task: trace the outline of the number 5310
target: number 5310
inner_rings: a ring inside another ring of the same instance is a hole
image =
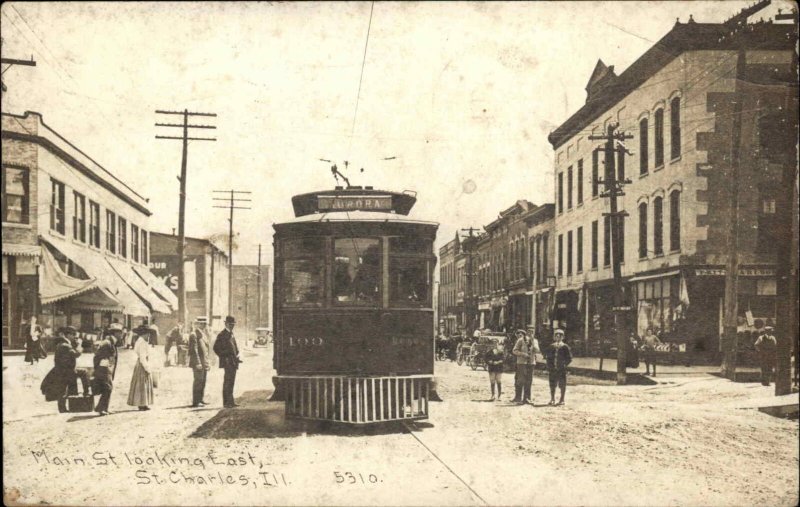
[[[360,473],[354,474],[350,472],[344,472],[334,471],[334,474],[337,484],[374,484],[382,481],[374,474],[368,474],[366,477]]]

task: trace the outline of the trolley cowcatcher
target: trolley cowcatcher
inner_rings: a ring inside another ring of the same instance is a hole
[[[370,187],[336,187],[332,190],[296,195],[292,200],[296,219],[275,225],[274,342],[275,391],[272,400],[285,400],[287,416],[359,424],[428,417],[428,402],[432,393],[434,353],[432,290],[432,278],[436,262],[433,247],[438,224],[411,219],[408,215],[416,200],[415,193],[378,191]]]

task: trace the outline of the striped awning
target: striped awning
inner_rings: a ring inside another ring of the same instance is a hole
[[[40,251],[41,249],[39,245],[16,244],[3,241],[2,244],[2,255],[14,256],[35,257],[40,256]]]

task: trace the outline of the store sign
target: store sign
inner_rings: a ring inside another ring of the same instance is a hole
[[[748,277],[775,277],[775,268],[739,268],[739,276]],[[700,268],[695,270],[696,276],[725,276],[726,272],[726,268]]]
[[[318,196],[318,211],[354,211],[358,210],[369,211],[392,211],[392,196]]]

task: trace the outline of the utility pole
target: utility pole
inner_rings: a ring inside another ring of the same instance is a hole
[[[156,139],[182,140],[182,156],[180,177],[179,208],[178,240],[177,253],[180,263],[180,267],[178,275],[178,307],[179,321],[187,324],[184,263],[185,259],[185,211],[188,141],[216,141],[216,138],[189,137],[189,128],[216,129],[213,125],[189,125],[189,116],[217,117],[216,113],[189,112],[186,108],[183,112],[177,111],[156,110],[155,114],[178,115],[183,115],[183,122],[178,124],[166,123],[154,123],[158,127],[173,127],[182,128],[183,132],[181,137],[155,135]]]
[[[232,268],[233,264],[232,251],[233,223],[234,209],[243,209],[248,210],[253,208],[242,206],[237,206],[236,203],[241,202],[251,202],[251,199],[242,199],[234,197],[238,194],[250,194],[253,192],[247,191],[239,191],[231,189],[232,190],[214,190],[215,193],[230,193],[230,198],[214,197],[213,200],[230,202],[227,206],[212,206],[215,208],[229,209],[229,225],[228,258],[228,314],[232,315],[232,303],[233,299],[232,288]]]
[[[478,228],[471,227],[461,230],[470,234],[462,244],[465,246],[465,252],[467,256],[465,264],[465,283],[464,304],[467,338],[471,338],[474,333],[474,307],[473,280],[474,276],[473,269],[474,239],[475,239],[474,233]]]
[[[622,224],[627,212],[618,210],[617,198],[624,195],[623,185],[631,183],[629,179],[621,180],[617,179],[615,157],[618,149],[615,145],[628,139],[633,139],[632,135],[616,131],[618,124],[612,124],[608,126],[607,135],[589,136],[589,140],[605,140],[604,148],[595,148],[604,151],[605,161],[605,175],[601,182],[604,186],[604,191],[600,196],[610,198],[610,212],[602,215],[609,216],[611,233],[611,246],[614,286],[613,306],[617,347],[617,384],[623,386],[626,382],[626,351],[627,337],[625,333],[625,316],[630,310],[623,300],[621,273],[622,253]],[[629,153],[623,143],[619,150],[620,158]]]
[[[8,67],[3,68],[0,74],[0,85],[2,92],[6,92],[7,88],[4,82],[2,82],[2,76],[8,69],[14,65],[29,66],[36,66],[36,62],[33,60],[33,56],[31,56],[30,60],[25,60],[10,58],[0,58],[0,64],[8,65]],[[0,39],[0,46],[2,46],[2,39]]]
[[[732,126],[732,138],[730,172],[727,179],[729,183],[728,188],[730,203],[729,223],[727,229],[726,242],[727,260],[725,278],[723,327],[723,359],[721,373],[730,380],[735,380],[738,348],[737,323],[738,307],[737,303],[739,266],[738,251],[739,207],[739,168],[740,164],[743,96],[741,85],[742,81],[745,77],[745,49],[740,45],[737,56],[735,89],[734,96]]]
[[[257,323],[256,327],[260,327],[263,325],[262,320],[262,312],[261,307],[262,301],[261,284],[262,280],[261,267],[261,244],[259,244],[258,255],[257,289],[258,294],[257,299]]]

